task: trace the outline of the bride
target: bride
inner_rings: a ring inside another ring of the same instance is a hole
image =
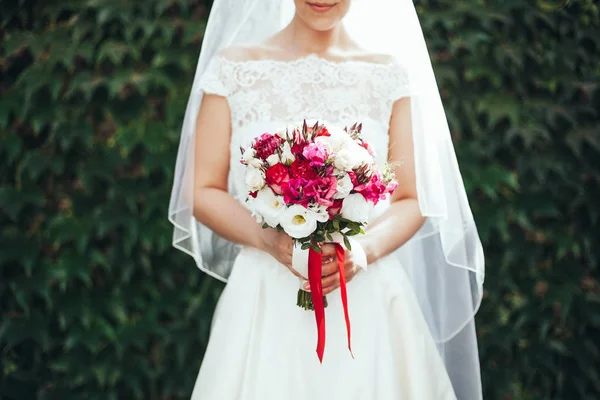
[[[214,0],[184,122],[169,213],[174,229],[173,245],[192,256],[202,271],[228,282],[215,312],[211,335],[192,396],[192,400],[349,399],[387,400],[482,399],[474,318],[481,299],[484,270],[482,250],[455,157],[442,105],[418,19],[411,0]],[[323,287],[330,303],[326,309],[327,344],[322,364],[315,353],[316,337],[314,313],[295,306],[299,274],[295,269],[293,240],[282,231],[261,228],[244,204],[245,188],[240,146],[247,146],[253,138],[305,119],[319,120],[343,126],[359,121],[363,124],[363,138],[373,146],[379,165],[388,161],[394,166],[399,186],[390,199],[374,208],[366,233],[357,238],[358,246],[366,253],[368,268],[356,266],[349,251],[345,265],[354,358],[348,350],[334,246],[323,246]]]

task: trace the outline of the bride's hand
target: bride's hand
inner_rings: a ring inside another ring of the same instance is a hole
[[[322,247],[323,260],[322,275],[323,296],[328,294],[340,287],[340,276],[338,268],[338,263],[335,246],[332,244],[324,244]],[[360,268],[351,261],[351,253],[346,249],[345,254],[344,272],[347,283],[351,281],[357,274]],[[310,291],[310,285],[306,284],[305,289]]]
[[[273,228],[267,228],[262,231],[262,249],[271,255],[279,262],[289,269],[294,275],[300,278],[305,279],[305,278],[292,268],[293,240],[291,237],[284,232],[279,232]]]

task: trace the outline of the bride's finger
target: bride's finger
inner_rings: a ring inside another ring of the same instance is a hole
[[[327,263],[324,262],[322,268],[322,276],[327,276],[332,274],[338,271],[338,266],[337,262],[334,258],[333,260]]]
[[[322,286],[324,289],[329,287],[332,286],[339,286],[339,275],[338,273],[334,273],[329,275],[322,278]]]
[[[330,294],[334,291],[339,288],[339,285],[335,286],[328,286],[328,287],[323,289],[323,295],[326,296]]]
[[[303,276],[297,271],[290,266],[287,266],[287,267],[290,271],[294,275],[299,278],[302,279],[306,280],[307,278]]]
[[[321,248],[321,253],[324,259],[325,258],[331,256],[335,256],[336,254],[336,248],[333,244],[325,243],[327,244],[323,244]]]

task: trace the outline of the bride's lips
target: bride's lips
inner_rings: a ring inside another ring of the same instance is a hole
[[[305,3],[314,11],[318,13],[326,13],[337,5],[337,3],[328,3],[310,2]]]

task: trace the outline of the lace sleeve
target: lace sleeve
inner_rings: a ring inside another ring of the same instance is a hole
[[[400,64],[394,64],[391,69],[390,86],[390,92],[391,100],[394,101],[404,97],[410,97],[413,92],[413,88],[410,81],[408,71],[406,67]]]
[[[198,90],[202,90],[204,93],[217,95],[227,97],[231,94],[233,90],[232,86],[233,82],[231,77],[232,75],[227,71],[228,67],[227,59],[219,55],[211,60],[206,70],[200,80]]]

